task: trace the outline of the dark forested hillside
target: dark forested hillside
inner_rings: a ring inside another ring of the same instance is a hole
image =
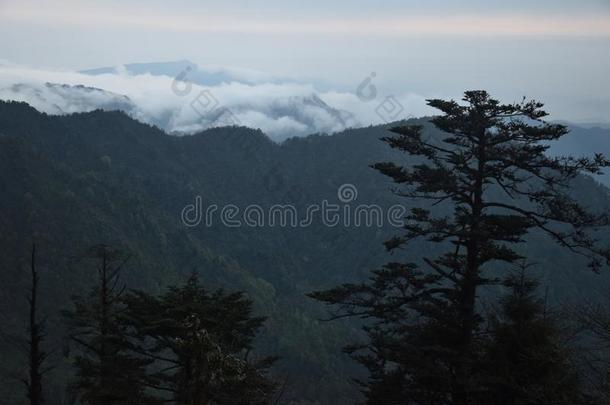
[[[349,380],[363,371],[341,351],[348,335],[360,334],[358,326],[347,322],[327,323],[318,321],[327,315],[321,305],[307,298],[307,293],[365,277],[368,272],[389,260],[382,243],[396,232],[387,223],[382,227],[326,226],[316,220],[308,227],[248,226],[233,228],[222,225],[217,214],[212,224],[189,227],[180,221],[183,208],[201,198],[204,206],[233,204],[242,209],[256,203],[265,209],[275,204],[293,204],[302,213],[309,204],[338,203],[337,189],[345,183],[356,187],[358,198],[349,203],[376,204],[384,208],[404,202],[389,192],[389,180],[368,166],[380,161],[406,162],[404,156],[389,149],[379,138],[388,135],[384,126],[348,130],[331,136],[315,135],[274,144],[260,131],[239,127],[216,128],[193,136],[175,137],[136,121],[122,113],[97,111],[60,117],[41,114],[24,103],[0,103],[0,325],[1,381],[10,381],[21,370],[22,356],[14,347],[14,336],[22,332],[26,323],[29,251],[33,240],[37,243],[42,314],[50,325],[48,344],[54,350],[51,360],[56,367],[48,388],[56,403],[63,397],[67,377],[64,336],[59,318],[73,294],[79,294],[91,286],[93,277],[77,259],[89,246],[100,243],[118,246],[132,254],[123,278],[129,286],[155,293],[197,271],[203,285],[246,291],[255,304],[256,314],[269,317],[257,341],[256,353],[281,356],[273,371],[283,388],[281,402],[352,404],[358,396],[358,387]],[[608,274],[595,275],[586,269],[586,262],[556,248],[540,234],[533,234],[521,248],[537,260],[540,280],[549,300],[558,303],[584,296],[595,301],[610,286]],[[589,177],[581,177],[574,183],[574,194],[593,210],[610,209],[609,191]],[[22,393],[18,384],[0,384],[0,398],[12,404]],[[432,247],[417,242],[400,254],[414,261]],[[433,137],[434,131],[424,119],[419,121]]]

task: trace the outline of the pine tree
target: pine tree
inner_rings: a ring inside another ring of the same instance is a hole
[[[484,362],[484,387],[487,402],[497,404],[560,404],[570,405],[586,402],[582,394],[577,371],[570,361],[567,348],[557,320],[547,308],[545,302],[535,293],[538,283],[526,276],[526,265],[520,271],[507,277],[503,284],[510,292],[502,299],[500,313],[492,318],[490,324],[490,341],[485,349]]]
[[[274,362],[274,358],[266,358],[253,362],[248,361],[248,354],[252,348],[252,341],[265,318],[252,317],[252,302],[239,293],[228,294],[221,290],[208,292],[200,285],[197,275],[192,275],[184,286],[172,287],[163,296],[155,297],[143,292],[134,291],[124,299],[128,306],[126,316],[140,342],[135,349],[139,354],[156,362],[151,368],[155,371],[148,375],[147,385],[157,391],[169,393],[169,397],[160,396],[163,401],[172,400],[178,404],[196,405],[219,404],[261,404],[268,403],[275,387],[265,374],[266,369]]]
[[[590,267],[596,271],[607,262],[610,255],[587,230],[607,225],[607,216],[591,214],[570,196],[570,182],[581,173],[598,173],[610,164],[601,154],[593,158],[549,157],[545,153],[550,143],[568,133],[565,126],[545,123],[541,102],[529,101],[503,105],[483,91],[467,91],[462,102],[428,99],[428,105],[444,113],[429,120],[441,132],[436,136],[424,135],[422,126],[403,126],[392,128],[393,135],[382,139],[392,147],[418,158],[418,163],[410,167],[403,167],[391,162],[377,163],[373,167],[391,178],[397,185],[396,194],[431,206],[413,208],[406,219],[405,233],[386,242],[387,250],[394,251],[419,238],[436,245],[446,253],[423,259],[423,271],[417,265],[392,263],[363,285],[346,285],[330,291],[315,293],[312,297],[342,308],[342,316],[363,316],[374,321],[367,331],[372,342],[364,348],[369,352],[358,357],[372,372],[372,383],[365,388],[370,403],[382,403],[389,394],[375,389],[392,381],[400,392],[396,396],[412,403],[453,403],[459,405],[473,403],[480,394],[482,345],[479,339],[482,318],[477,309],[477,292],[481,286],[499,282],[489,271],[502,263],[511,264],[523,258],[514,249],[531,229],[537,229],[565,248],[588,259]]]
[[[146,400],[141,382],[144,378],[145,367],[149,361],[130,355],[131,344],[122,321],[123,306],[121,301],[122,289],[119,284],[119,275],[128,258],[123,252],[104,245],[96,245],[89,250],[87,257],[94,260],[97,266],[98,283],[91,290],[87,297],[73,297],[74,309],[65,313],[70,329],[70,338],[80,349],[74,360],[76,371],[76,380],[73,387],[78,398],[85,403],[94,405],[113,404],[144,404],[151,403]]]
[[[456,314],[450,301],[436,296],[442,292],[450,295],[450,290],[439,285],[440,277],[434,274],[426,274],[411,263],[406,264],[393,262],[373,272],[368,281],[358,284],[348,284],[326,291],[310,294],[314,298],[339,307],[333,319],[348,317],[359,317],[366,320],[364,330],[369,338],[367,343],[349,345],[345,351],[366,367],[369,373],[368,381],[359,381],[367,400],[367,404],[391,405],[410,404],[445,404],[450,393],[453,375],[448,365],[449,361],[459,361],[455,353],[457,334]]]

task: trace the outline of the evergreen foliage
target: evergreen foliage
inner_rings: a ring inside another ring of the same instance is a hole
[[[97,275],[97,283],[85,297],[74,297],[72,310],[66,311],[65,315],[70,328],[70,340],[77,345],[78,351],[74,358],[76,377],[73,387],[76,397],[86,404],[95,405],[112,404],[148,404],[142,383],[147,360],[131,355],[130,351],[132,347],[122,317],[125,307],[121,300],[123,289],[119,276],[128,258],[123,252],[105,245],[97,245],[90,248],[85,258],[93,261]]]
[[[402,201],[407,208],[421,207],[438,216],[450,216],[453,211],[448,201],[431,207],[428,201],[412,201],[388,192],[384,176],[366,166],[371,163],[391,161],[409,168],[423,160],[387,146],[377,138],[387,137],[387,125],[352,129],[331,136],[315,135],[274,144],[262,132],[246,128],[217,128],[186,137],[171,136],[117,112],[97,111],[53,117],[39,112],[24,103],[0,102],[0,285],[0,318],[4,334],[20,335],[28,316],[22,293],[30,287],[30,277],[22,269],[28,266],[32,236],[45,251],[45,267],[39,306],[49,320],[45,346],[59,346],[65,335],[63,324],[56,314],[71,305],[70,296],[86,294],[97,281],[87,266],[74,266],[72,257],[94,243],[123,247],[131,253],[130,268],[120,279],[128,286],[154,295],[171,285],[178,285],[195,268],[210,291],[220,288],[246,291],[257,312],[269,317],[255,343],[258,354],[277,354],[283,358],[270,370],[283,381],[282,402],[351,404],[358,401],[358,390],[346,376],[363,376],[363,370],[339,350],[346,342],[361,338],[358,321],[321,323],[316,320],[324,316],[323,308],[304,294],[348,281],[357,284],[365,280],[370,269],[378,268],[388,260],[381,243],[397,231],[392,227],[327,228],[316,221],[309,228],[229,228],[218,225],[217,217],[212,227],[185,228],[179,221],[179,212],[199,194],[206,204],[234,204],[242,208],[254,203],[267,207],[278,203],[295,204],[301,213],[308,204],[318,204],[323,200],[337,202],[337,187],[350,182],[358,188],[357,204],[377,204],[385,210]],[[584,259],[556,246],[534,229],[516,249],[522,256],[536,257],[551,303],[565,298],[598,300],[610,284],[608,275],[576,270],[584,267]],[[569,195],[596,212],[610,208],[608,190],[587,176],[576,176],[570,183]],[[435,258],[447,248],[445,244],[432,244],[420,238],[395,251],[394,262],[417,262],[426,278],[430,269],[421,264],[424,257]],[[72,370],[67,362],[57,362],[55,370],[44,379],[47,403],[66,403],[65,386]],[[0,340],[0,380],[6,381],[26,363],[11,342]],[[431,124],[428,117],[391,125],[421,124],[423,137],[440,140],[445,135]],[[607,136],[608,130],[572,127],[569,136],[580,145],[580,140]],[[13,384],[0,384],[0,395],[7,403],[20,403],[24,392]],[[498,263],[489,263],[490,274],[500,269]],[[495,196],[504,199],[497,187],[491,188]],[[479,292],[488,300],[490,289]]]
[[[183,286],[170,288],[168,292],[157,298],[143,292],[133,292],[125,298],[127,309],[125,317],[137,341],[134,351],[156,363],[151,367],[154,371],[147,375],[145,384],[158,391],[171,393],[170,398],[177,404],[197,405],[216,404],[268,404],[274,391],[274,384],[265,376],[265,372],[274,362],[274,358],[266,358],[252,362],[247,357],[252,347],[252,341],[265,319],[252,316],[252,302],[239,293],[228,294],[221,290],[208,292],[200,284],[197,276],[193,274]]]
[[[607,263],[610,253],[600,246],[594,232],[608,224],[607,215],[591,213],[569,194],[570,183],[582,173],[596,174],[610,164],[600,153],[591,158],[551,157],[546,154],[550,143],[568,133],[565,126],[547,123],[542,120],[547,114],[540,103],[532,101],[503,105],[484,91],[467,91],[461,104],[455,101],[429,100],[427,104],[443,112],[430,120],[441,132],[437,138],[424,134],[420,125],[401,126],[390,129],[394,135],[382,138],[391,147],[418,158],[418,163],[406,167],[389,161],[372,165],[398,185],[397,195],[428,204],[414,207],[406,218],[405,233],[385,242],[387,250],[394,251],[421,239],[445,251],[433,257],[422,257],[424,271],[414,264],[392,263],[374,274],[370,282],[358,285],[351,284],[312,294],[314,298],[339,307],[343,316],[359,316],[373,319],[373,326],[366,328],[371,343],[365,347],[370,354],[356,357],[371,371],[371,384],[364,389],[370,403],[399,403],[401,397],[411,403],[450,403],[464,405],[481,400],[483,346],[481,327],[484,319],[476,306],[481,286],[500,283],[496,271],[523,259],[514,246],[524,242],[526,234],[536,229],[572,253],[585,257],[595,272]],[[448,208],[442,215],[430,208],[438,205]]]
[[[482,387],[485,392],[485,399],[488,403],[505,404],[585,404],[586,399],[582,392],[580,377],[569,357],[568,347],[561,332],[559,319],[546,307],[544,300],[536,292],[538,283],[527,276],[525,265],[520,271],[508,276],[503,284],[510,292],[502,298],[499,314],[493,316],[490,321],[489,340],[485,347],[483,372],[485,376]]]

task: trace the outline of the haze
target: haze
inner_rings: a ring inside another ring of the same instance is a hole
[[[380,92],[397,94],[414,93],[427,97],[458,97],[464,89],[483,88],[508,101],[532,96],[546,103],[554,118],[579,122],[609,123],[610,97],[610,4],[607,0],[514,2],[509,6],[501,2],[470,1],[458,2],[436,0],[423,2],[409,1],[317,1],[235,1],[230,4],[206,1],[109,1],[102,4],[86,1],[8,1],[0,2],[0,57],[12,63],[39,68],[76,70],[136,62],[148,62],[190,59],[205,67],[239,67],[322,84],[329,89],[351,93],[370,73],[375,72],[375,84]]]

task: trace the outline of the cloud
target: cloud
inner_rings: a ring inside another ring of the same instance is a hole
[[[95,74],[64,71],[35,69],[5,63],[0,66],[0,99],[25,101],[39,110],[52,114],[61,114],[90,111],[98,108],[123,110],[136,119],[156,125],[171,133],[192,133],[215,126],[240,125],[260,129],[276,141],[312,133],[332,133],[348,128],[397,120],[407,117],[430,113],[422,96],[407,93],[392,96],[389,104],[387,94],[364,98],[354,93],[335,91],[318,91],[315,85],[270,77],[260,73],[233,69],[206,71],[189,62],[183,61],[186,67],[180,80],[162,73],[170,67],[172,73],[176,71],[174,64],[137,64],[137,74],[133,65],[115,69],[98,69]]]

